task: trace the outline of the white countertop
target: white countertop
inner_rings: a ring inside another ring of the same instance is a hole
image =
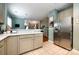
[[[8,37],[10,35],[4,34],[0,34],[0,41]]]
[[[0,41],[8,37],[9,36],[19,35],[30,34],[34,34],[43,33],[41,32],[33,32],[29,31],[31,32],[22,32],[12,33],[0,34]]]

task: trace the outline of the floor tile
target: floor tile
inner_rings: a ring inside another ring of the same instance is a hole
[[[43,43],[43,47],[32,51],[28,52],[22,55],[79,55],[79,51],[73,49],[72,51],[69,51],[62,48],[56,45],[51,42],[47,42],[49,41]]]

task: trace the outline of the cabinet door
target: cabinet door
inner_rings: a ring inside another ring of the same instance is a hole
[[[36,37],[35,35],[34,44],[34,49],[37,48],[44,46],[43,45],[43,36],[40,36]]]
[[[18,52],[18,46],[17,48],[18,41],[18,37],[14,36],[16,37],[12,36],[14,37],[8,37],[7,40],[7,54],[10,55],[16,55]]]
[[[0,42],[0,55],[2,55],[6,54],[5,47],[5,41],[4,40]]]
[[[5,7],[3,3],[0,3],[0,23],[3,23],[4,19],[4,18],[5,14],[4,16],[5,12]]]
[[[19,39],[19,50],[20,48],[19,52],[20,54],[31,50],[33,49],[33,38],[21,38],[23,39]]]

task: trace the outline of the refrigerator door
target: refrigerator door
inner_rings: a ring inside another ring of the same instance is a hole
[[[60,26],[58,22],[54,22],[54,43],[58,45],[60,45],[60,40],[61,38],[60,35],[61,37],[60,32]]]
[[[71,17],[67,17],[64,19],[59,21],[59,26],[57,27],[55,27],[54,36],[55,41],[54,39],[55,44],[56,44],[66,49],[71,50],[72,48],[72,21]]]

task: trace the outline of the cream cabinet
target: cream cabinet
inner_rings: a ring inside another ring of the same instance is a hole
[[[24,39],[19,39],[19,52],[20,54],[31,50],[33,49],[33,38],[22,38]]]
[[[3,23],[4,22],[4,18],[5,14],[4,16],[5,12],[5,7],[3,3],[0,3],[0,23]]]
[[[34,49],[37,48],[44,46],[43,45],[43,35],[41,34],[36,34],[34,38]]]
[[[19,44],[19,50],[20,54],[34,49],[38,48],[43,46],[43,35],[41,34],[34,34],[32,35],[28,35],[20,36],[19,42],[18,46]]]
[[[6,53],[6,44],[5,40],[1,40],[3,41],[0,41],[0,55],[5,55]]]
[[[8,37],[6,40],[6,44],[7,42],[6,47],[7,45],[6,49],[7,47],[6,51],[6,54],[9,55],[14,55],[18,54],[18,36],[10,36],[12,37]]]
[[[31,34],[19,35],[15,36],[14,34],[14,36],[10,36],[5,39],[1,41],[0,42],[0,55],[5,55],[3,54],[10,55],[16,55],[21,54],[25,52],[30,51],[32,50],[43,46],[43,34],[41,33],[42,34],[38,33],[40,34]]]
[[[19,38],[18,47],[19,45],[19,51],[18,49],[19,53],[19,54],[32,50],[33,50],[33,43],[34,35],[29,34],[31,35],[28,34],[26,35],[20,35]]]

